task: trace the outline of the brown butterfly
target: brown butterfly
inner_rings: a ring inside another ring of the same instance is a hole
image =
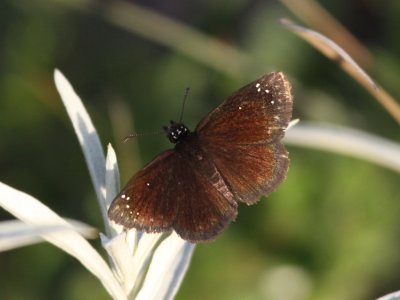
[[[175,144],[174,148],[163,152],[132,177],[128,183],[113,201],[108,211],[109,219],[128,228],[132,228],[149,233],[154,233],[174,230],[183,239],[195,243],[213,239],[235,219],[237,214],[237,203],[242,202],[251,205],[257,202],[261,195],[269,195],[285,178],[289,165],[288,153],[281,142],[292,115],[292,104],[291,85],[282,72],[274,72],[265,75],[237,91],[211,112],[199,123],[194,131],[190,131],[184,124],[171,121],[170,126],[164,128],[170,141]]]

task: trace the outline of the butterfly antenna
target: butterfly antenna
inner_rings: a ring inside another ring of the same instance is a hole
[[[143,136],[153,136],[157,135],[162,134],[165,132],[163,131],[156,131],[158,132],[146,133],[134,133],[130,134],[123,139],[123,141],[124,143],[128,141],[130,139]]]
[[[184,108],[185,110],[185,105],[188,95],[190,88],[188,87],[185,88],[185,92],[184,94],[182,108],[179,120],[179,123],[181,123],[183,118]]]

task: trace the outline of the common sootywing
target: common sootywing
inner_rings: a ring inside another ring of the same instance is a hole
[[[108,212],[109,218],[127,228],[132,228],[149,233],[153,233],[174,230],[184,239],[193,243],[205,241],[215,238],[237,216],[237,203],[242,202],[251,205],[257,202],[261,195],[268,195],[284,180],[289,164],[288,153],[281,142],[292,115],[292,104],[291,85],[282,72],[271,72],[245,86],[233,94],[204,118],[192,133],[184,124],[171,121],[170,127],[165,127],[168,138],[175,145],[174,149],[164,151],[131,178],[127,184],[112,202]]]

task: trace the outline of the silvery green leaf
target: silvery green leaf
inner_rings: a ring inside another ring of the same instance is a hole
[[[111,144],[108,144],[106,162],[105,185],[106,189],[105,202],[104,204],[107,210],[113,200],[117,194],[120,188],[120,183],[119,185],[120,179],[119,172],[116,155],[114,150]],[[109,237],[113,237],[123,232],[123,228],[122,226],[110,221],[107,217],[105,221],[106,223],[106,232]]]
[[[288,144],[317,149],[324,150],[336,153],[347,155],[375,163],[381,166],[400,172],[400,146],[399,144],[384,138],[358,130],[341,126],[317,123],[303,122],[293,127],[286,132],[284,140]]]
[[[104,222],[106,225],[108,223],[106,203],[105,200],[105,156],[98,135],[88,114],[79,97],[75,92],[71,85],[61,72],[55,69],[54,77],[57,89],[60,95],[69,116],[82,149],[91,177],[101,210]]]
[[[108,144],[107,150],[106,163],[105,186],[106,184],[106,196],[105,198],[107,207],[109,206],[114,198],[117,194],[120,188],[120,183],[119,185],[120,180],[119,171],[117,163],[117,160],[115,152],[111,144]]]
[[[96,250],[78,233],[74,231],[72,226],[66,221],[49,208],[39,201],[31,196],[6,185],[0,182],[0,206],[17,218],[28,224],[35,224],[40,225],[47,224],[65,226],[71,229],[60,232],[53,232],[42,234],[41,237],[66,252],[78,259],[83,265],[99,279],[110,294],[116,299],[127,299],[118,282],[106,263]]]
[[[108,253],[111,260],[111,266],[113,271],[115,275],[118,279],[126,294],[128,294],[132,289],[136,279],[133,275],[134,273],[134,269],[133,256],[130,250],[126,241],[126,236],[124,233],[117,235],[110,239],[106,236],[101,234],[102,244],[104,248]]]
[[[71,226],[68,226],[56,224],[27,224],[18,220],[11,220],[0,222],[0,252],[34,244],[44,241],[41,235],[48,233],[53,233],[67,231],[71,231]],[[73,230],[88,238],[92,237],[97,234],[97,231],[93,228],[79,222],[79,223],[73,226]],[[68,222],[72,225],[71,221]]]
[[[80,100],[69,83],[60,72],[56,70],[55,75],[56,84],[70,117],[84,153],[102,210],[107,236],[101,235],[102,242],[110,257],[113,272],[130,299],[140,295],[141,299],[171,299],[175,294],[180,284],[188,266],[194,246],[182,240],[173,233],[162,241],[163,234],[139,234],[134,230],[125,230],[120,226],[109,221],[107,215],[107,208],[119,190],[119,174],[114,150],[109,144],[106,163],[96,131],[89,117]],[[149,294],[152,286],[157,286],[156,290]]]
[[[379,298],[376,300],[400,300],[400,291],[399,291],[392,293]]]
[[[164,300],[173,299],[180,285],[190,263],[191,258],[195,245],[182,240],[174,231],[170,236],[163,240],[156,250],[153,256],[147,273],[142,286],[137,296],[136,300],[157,299],[162,299]]]

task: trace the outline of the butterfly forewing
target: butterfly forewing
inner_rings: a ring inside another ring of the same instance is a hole
[[[203,156],[200,160],[192,158],[192,154],[201,151],[196,143],[197,139],[193,142],[183,143],[184,147],[174,151],[167,151],[160,155],[132,178],[110,206],[108,214],[111,220],[128,228],[134,228],[147,232],[159,232],[174,229],[183,239],[194,242],[210,240],[220,232],[237,216],[237,205],[231,193],[231,200],[219,189],[210,184],[210,178],[214,177],[215,168],[209,159]]]
[[[290,91],[291,87],[285,76],[282,72],[274,72],[264,76],[242,88],[233,94],[203,119],[198,125],[196,130],[203,139],[215,145],[253,144],[266,143],[281,139],[288,124],[291,118],[292,110],[292,97]]]
[[[127,228],[134,228],[148,232],[159,232],[171,229],[178,210],[177,196],[172,194],[172,189],[175,185],[174,152],[171,150],[167,150],[158,156],[144,168],[132,177],[128,183],[113,201],[108,211],[109,218],[115,222]]]

